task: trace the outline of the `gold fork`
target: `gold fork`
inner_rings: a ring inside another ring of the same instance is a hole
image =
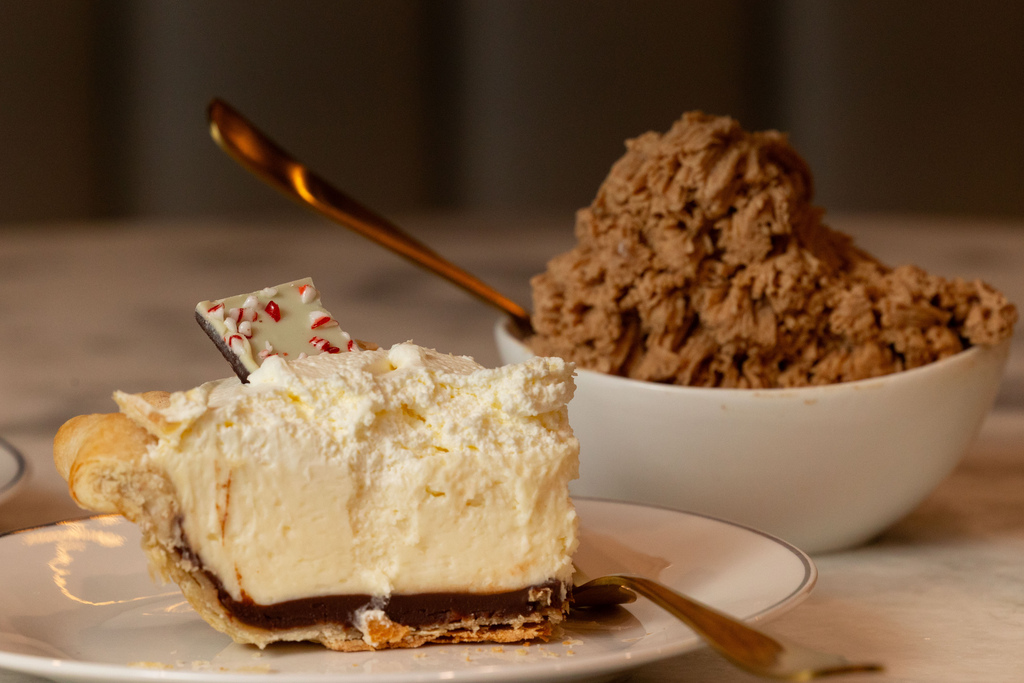
[[[767,635],[735,619],[681,594],[655,581],[641,577],[625,575],[609,575],[594,579],[573,588],[573,608],[587,608],[632,602],[635,598],[634,592],[649,599],[688,625],[711,647],[736,666],[758,676],[795,681],[804,681],[839,674],[882,671],[881,665],[869,663],[852,663],[841,656],[817,651]]]

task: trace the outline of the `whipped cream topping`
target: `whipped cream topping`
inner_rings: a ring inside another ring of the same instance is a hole
[[[500,592],[572,577],[571,556],[577,545],[577,519],[567,489],[578,470],[578,444],[568,423],[566,405],[573,394],[572,365],[556,358],[536,358],[518,365],[487,370],[469,358],[449,356],[405,342],[386,350],[320,355],[290,362],[272,355],[250,374],[247,385],[232,377],[171,395],[171,402],[151,428],[159,439],[146,456],[152,465],[163,469],[177,490],[185,539],[206,568],[215,573],[232,597],[267,604],[314,595],[446,592]]]

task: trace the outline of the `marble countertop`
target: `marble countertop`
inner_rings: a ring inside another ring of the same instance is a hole
[[[0,435],[26,456],[30,476],[0,504],[0,533],[86,515],[71,502],[51,462],[50,440],[61,423],[74,414],[112,411],[111,390],[183,389],[229,373],[227,366],[192,320],[194,302],[312,275],[329,307],[356,336],[386,344],[408,340],[454,353],[472,355],[487,366],[498,363],[490,331],[497,314],[457,289],[356,236],[302,213],[273,219],[172,222],[149,221],[80,225],[44,225],[0,228]],[[767,629],[815,647],[886,664],[883,674],[850,676],[846,680],[911,681],[1019,680],[1024,674],[1024,458],[1024,340],[1018,334],[996,406],[966,459],[918,509],[866,547],[816,557],[819,583],[806,602],[771,623]],[[1020,305],[1024,299],[1024,224],[892,216],[839,216],[830,220],[888,263],[914,262],[941,275],[984,278]],[[572,217],[435,215],[399,218],[413,234],[525,305],[529,304],[528,278],[572,242]],[[641,682],[691,680],[725,682],[754,680],[703,649],[635,670],[629,680]],[[0,683],[37,679],[0,670]]]

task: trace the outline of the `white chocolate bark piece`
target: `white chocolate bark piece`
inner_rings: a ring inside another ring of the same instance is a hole
[[[310,277],[261,290],[197,304],[196,309],[197,320],[231,364],[236,374],[244,382],[268,357],[277,356],[292,359],[323,353],[340,353],[359,349],[358,345],[340,327],[337,320],[322,306],[319,294]]]

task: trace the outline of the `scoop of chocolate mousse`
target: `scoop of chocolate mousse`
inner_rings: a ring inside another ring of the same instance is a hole
[[[649,132],[626,142],[627,153],[615,163],[590,206],[576,213],[576,247],[550,261],[546,272],[532,278],[535,334],[528,342],[537,355],[559,356],[588,369],[645,380],[683,385],[752,388],[815,385],[869,378],[921,366],[979,344],[995,344],[1010,336],[1018,313],[1002,294],[981,281],[947,280],[910,265],[891,268],[856,247],[850,237],[826,226],[822,209],[814,205],[812,175],[807,164],[778,131],[746,132],[734,119],[690,111],[663,134]]]

